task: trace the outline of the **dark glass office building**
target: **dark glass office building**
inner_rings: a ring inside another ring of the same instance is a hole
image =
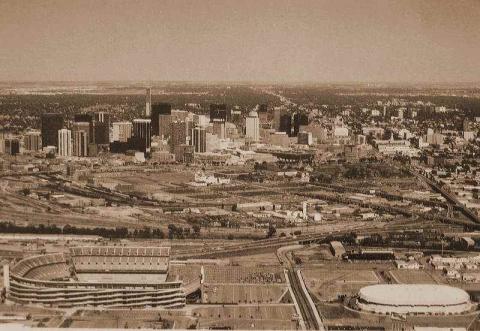
[[[151,121],[151,125],[152,135],[154,135],[158,136],[159,134],[159,116],[162,115],[171,115],[171,104],[167,103],[156,103],[151,106],[151,116],[150,114]]]
[[[227,108],[226,104],[210,104],[210,122],[226,122],[227,120]]]
[[[58,147],[58,130],[62,129],[64,125],[64,118],[63,114],[57,113],[46,113],[41,115],[41,129],[42,143],[42,147],[50,146],[54,146]]]

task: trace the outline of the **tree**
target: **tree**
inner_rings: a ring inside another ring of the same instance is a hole
[[[267,238],[270,238],[274,236],[276,232],[276,229],[270,222],[267,234]]]
[[[200,225],[196,224],[194,224],[193,227],[193,232],[196,237],[200,235],[201,228]]]
[[[31,192],[29,188],[25,188],[21,190],[21,191],[24,196],[26,196],[30,195]]]

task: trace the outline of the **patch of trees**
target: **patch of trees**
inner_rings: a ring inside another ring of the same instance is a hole
[[[68,224],[62,227],[55,225],[47,225],[43,224],[35,225],[20,225],[9,222],[0,222],[0,233],[38,234],[53,234],[76,235],[94,235],[106,238],[127,238],[150,239],[161,239],[165,237],[164,232],[160,229],[152,229],[148,227],[144,227],[143,229],[135,229],[132,231],[125,227],[117,227],[113,228],[97,227],[93,228],[77,227],[69,225]]]

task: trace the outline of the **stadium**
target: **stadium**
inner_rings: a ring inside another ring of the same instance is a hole
[[[358,308],[363,311],[382,314],[421,314],[440,315],[459,314],[471,311],[475,306],[470,300],[468,293],[461,289],[445,285],[423,284],[381,284],[377,285],[367,286],[360,289],[356,303]]]
[[[184,307],[186,300],[186,296],[197,291],[200,285],[200,277],[191,277],[187,283],[168,274],[170,247],[74,247],[67,253],[59,253],[42,255],[25,258],[17,263],[10,269],[9,265],[4,266],[4,280],[8,299],[23,304],[38,304],[43,306],[64,308],[86,306],[112,308],[133,308],[156,307],[173,308]]]

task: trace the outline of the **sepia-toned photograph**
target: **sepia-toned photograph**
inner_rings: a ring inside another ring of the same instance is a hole
[[[0,0],[0,331],[245,330],[342,331],[480,331],[480,0]]]

